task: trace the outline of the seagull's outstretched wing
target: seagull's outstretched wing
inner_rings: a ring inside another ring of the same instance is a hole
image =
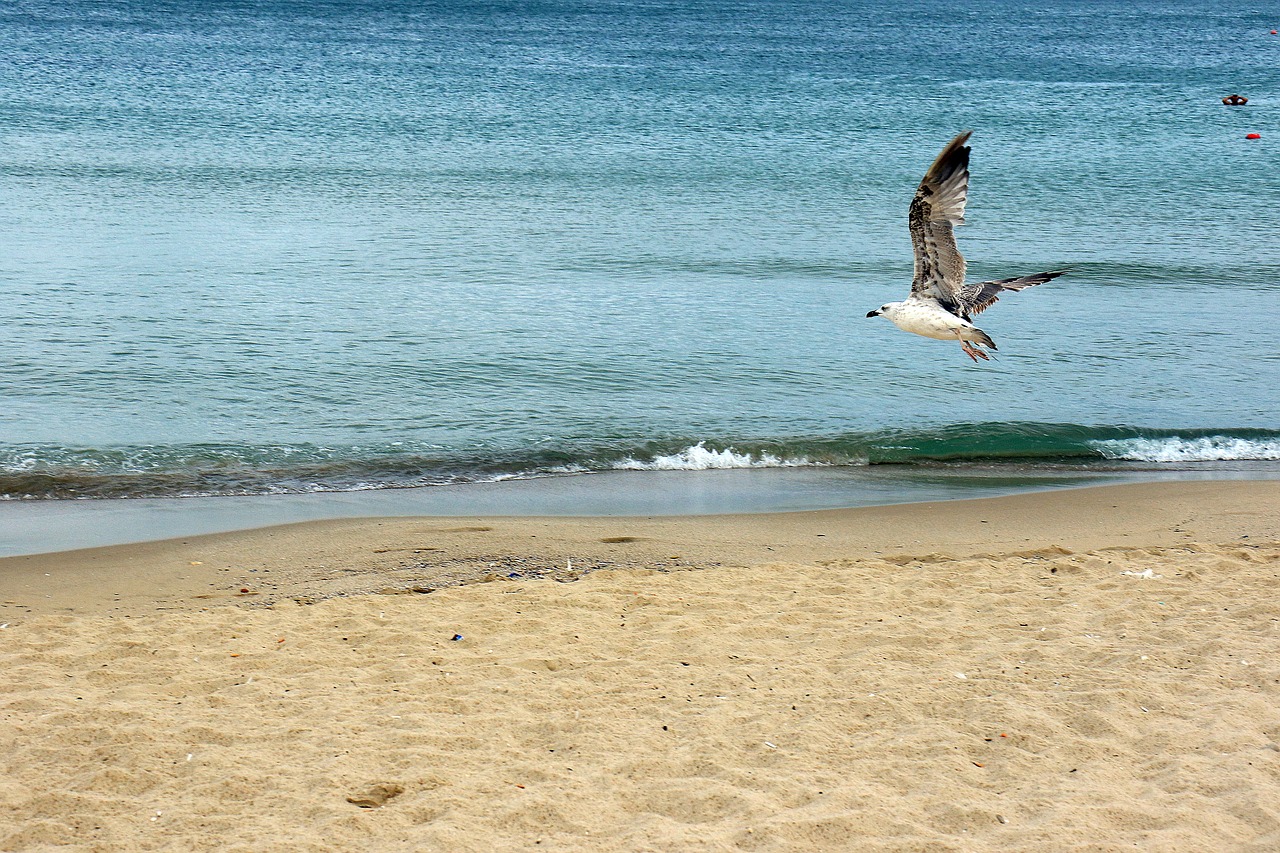
[[[1020,277],[966,284],[962,289],[959,295],[961,315],[969,320],[969,315],[979,313],[997,301],[1003,291],[1019,291],[1044,283],[1064,274],[1067,270],[1050,271]]]
[[[915,270],[911,293],[935,298],[948,309],[958,314],[962,311],[961,294],[964,284],[965,262],[956,245],[952,227],[964,224],[964,212],[967,196],[970,148],[965,144],[973,132],[967,131],[958,135],[943,149],[922,180],[909,209],[909,225],[915,257]]]

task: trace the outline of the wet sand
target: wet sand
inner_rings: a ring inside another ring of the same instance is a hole
[[[1268,850],[1280,847],[1280,482],[1204,482],[1110,486],[970,501],[786,514],[657,518],[406,518],[319,522],[145,544],[0,560],[0,740],[0,849],[354,850],[359,849],[780,850],[1183,849]]]

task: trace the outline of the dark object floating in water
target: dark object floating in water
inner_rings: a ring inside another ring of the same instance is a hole
[[[1248,98],[1234,93],[1221,99],[1224,105],[1246,105],[1248,102]]]

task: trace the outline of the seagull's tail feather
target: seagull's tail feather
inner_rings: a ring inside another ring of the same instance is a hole
[[[995,343],[989,335],[980,329],[974,327],[970,329],[974,342],[995,351],[998,349]]]

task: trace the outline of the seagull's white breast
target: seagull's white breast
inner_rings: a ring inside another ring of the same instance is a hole
[[[905,301],[892,306],[884,313],[897,327],[905,331],[930,338],[953,341],[957,339],[957,331],[965,330],[973,328],[972,324],[952,314],[944,309],[935,301],[910,298]],[[960,336],[968,340],[968,335],[962,332]]]

